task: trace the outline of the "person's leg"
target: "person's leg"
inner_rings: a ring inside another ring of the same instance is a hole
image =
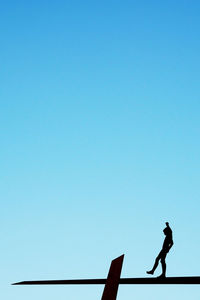
[[[163,253],[163,254],[161,258],[162,272],[161,276],[166,277],[166,264],[165,260],[167,253]]]
[[[165,278],[166,274],[166,266],[165,259],[161,259],[162,270],[162,274]]]
[[[161,251],[157,257],[156,257],[154,265],[152,269],[153,270],[147,271],[147,274],[152,274],[153,275],[155,270],[156,270],[157,267],[160,259],[161,259]]]
[[[153,272],[153,274],[156,269],[158,265],[160,258],[158,255],[155,260],[155,261],[154,265],[152,269]]]

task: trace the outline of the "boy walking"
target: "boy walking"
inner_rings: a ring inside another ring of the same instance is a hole
[[[166,222],[166,227],[163,231],[166,237],[165,238],[162,249],[157,257],[156,257],[154,265],[152,269],[152,270],[145,272],[148,274],[149,274],[153,275],[158,265],[159,261],[161,261],[162,270],[162,274],[158,277],[161,278],[167,277],[166,276],[166,264],[165,259],[167,254],[173,245],[172,232],[171,228],[170,227],[168,222]]]

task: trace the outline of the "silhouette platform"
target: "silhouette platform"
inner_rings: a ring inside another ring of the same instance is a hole
[[[119,283],[120,284],[135,284],[133,285],[142,284],[180,284],[178,285],[184,284],[188,285],[189,284],[200,284],[200,276],[192,276],[188,277],[177,277],[155,278],[120,278]],[[105,284],[107,279],[72,279],[68,280],[48,280],[26,281],[20,281],[22,282],[13,283],[13,285],[77,285],[83,285],[81,284],[90,285],[94,285]]]
[[[200,284],[200,276],[186,277],[180,277],[150,278],[120,278],[124,255],[112,260],[107,279],[81,279],[59,280],[45,280],[27,281],[23,281],[12,284],[15,285],[76,285],[74,284],[82,285],[80,284],[86,285],[93,284],[91,285],[103,284],[105,285],[101,300],[116,300],[119,284],[139,284],[137,285],[144,284],[177,284],[181,285]]]

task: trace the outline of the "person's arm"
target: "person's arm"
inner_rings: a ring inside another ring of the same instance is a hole
[[[172,239],[169,245],[169,250],[170,250],[174,243]]]

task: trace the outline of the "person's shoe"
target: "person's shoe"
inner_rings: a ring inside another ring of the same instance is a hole
[[[166,275],[165,274],[161,274],[161,275],[156,278],[166,278]]]
[[[154,273],[152,270],[150,271],[146,271],[147,274],[149,274],[153,275]]]

